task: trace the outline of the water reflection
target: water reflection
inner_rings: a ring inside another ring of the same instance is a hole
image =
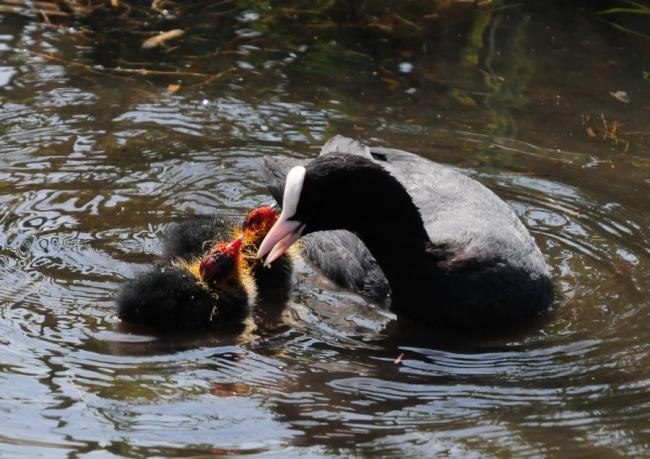
[[[643,50],[648,44],[610,31],[587,12],[567,6],[543,9],[505,1],[486,7],[459,6],[426,21],[424,39],[409,25],[381,11],[374,23],[360,26],[348,18],[338,24],[315,11],[277,17],[249,6],[228,14],[230,3],[217,4],[207,18],[192,17],[194,31],[176,52],[143,54],[139,35],[90,36],[66,33],[34,20],[7,15],[0,18],[0,204],[0,382],[5,390],[0,398],[0,452],[7,454],[78,455],[100,449],[118,455],[258,454],[313,457],[327,455],[462,456],[605,455],[644,455],[650,430],[650,336],[648,332],[648,185],[647,89],[638,59],[631,61],[618,47]],[[299,283],[290,298],[269,298],[243,327],[189,335],[161,336],[119,325],[112,300],[119,282],[151,264],[160,249],[158,237],[166,224],[192,214],[220,212],[238,216],[269,199],[257,173],[259,157],[269,154],[314,157],[322,141],[335,132],[407,149],[467,171],[508,201],[534,235],[552,267],[559,298],[552,321],[522,335],[472,342],[432,335],[323,282],[306,265],[299,265]],[[52,61],[33,53],[53,53],[72,62],[109,67],[187,69],[212,75],[229,68],[222,78],[204,85],[193,79],[128,77]],[[583,116],[602,113],[619,123],[630,150],[588,135]],[[608,95],[615,90],[627,90],[631,102],[625,105]],[[167,90],[170,81],[182,84],[178,93]]]

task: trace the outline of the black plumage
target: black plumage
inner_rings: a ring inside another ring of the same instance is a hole
[[[387,307],[390,301],[390,287],[387,279],[375,259],[357,235],[347,230],[331,230],[331,231],[306,234],[301,239],[304,254],[312,265],[322,274],[341,288],[361,294],[378,304]],[[286,175],[292,167],[302,165],[304,161],[293,158],[273,156],[262,160],[261,174],[270,192],[278,204],[282,203]]]
[[[355,237],[335,237],[342,246],[337,255],[316,250],[309,256],[324,274],[347,268],[335,259],[344,259],[355,253],[368,266],[380,265],[392,293],[391,304],[396,312],[438,325],[475,329],[490,326],[505,326],[526,321],[547,311],[553,299],[553,289],[548,269],[533,239],[510,208],[488,188],[455,170],[403,151],[383,148],[368,148],[357,142],[337,136],[326,144],[320,156],[308,163],[297,209],[291,220],[304,224],[303,234],[324,238],[332,238],[330,231],[343,229],[354,233]],[[289,164],[285,159],[265,158],[263,169],[271,191],[277,200],[282,194],[281,177],[286,174]],[[351,269],[338,278],[344,286],[365,294],[358,286],[370,284],[367,273],[378,279],[372,270]],[[387,285],[380,283],[375,289],[384,290]]]
[[[202,256],[215,242],[222,241],[231,238],[233,231],[237,224],[236,219],[207,215],[196,215],[171,224],[166,227],[161,238],[162,248],[161,258],[164,262],[179,258],[189,259]]]
[[[227,290],[217,289],[210,289],[198,282],[196,277],[190,271],[174,265],[167,264],[153,267],[123,285],[117,299],[119,318],[128,322],[147,325],[159,330],[183,330],[209,327],[240,320],[248,315],[248,294],[242,286],[235,283],[229,285]]]

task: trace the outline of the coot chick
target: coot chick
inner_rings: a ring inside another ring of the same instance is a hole
[[[170,261],[177,258],[188,259],[203,256],[212,244],[230,238],[236,238],[245,233],[245,239],[244,252],[251,252],[245,248],[247,244],[257,246],[279,217],[273,206],[263,206],[254,209],[249,212],[241,224],[233,218],[216,215],[198,215],[190,217],[180,222],[173,223],[166,228],[162,237],[162,261]]]
[[[163,262],[169,262],[178,258],[190,259],[203,256],[214,243],[238,236],[236,229],[239,223],[236,219],[217,215],[195,215],[169,225],[165,228],[161,239],[162,247],[161,258]]]
[[[261,206],[250,211],[240,225],[232,219],[216,216],[198,215],[167,227],[162,237],[162,262],[169,262],[179,258],[188,259],[204,256],[211,245],[218,241],[237,238],[243,235],[242,254],[251,268],[259,290],[262,294],[269,289],[286,289],[291,282],[293,261],[291,252],[277,260],[271,268],[265,268],[256,256],[257,250],[261,242],[278,218],[278,214],[273,206]]]
[[[251,271],[258,289],[262,295],[268,290],[287,289],[290,283],[293,269],[293,250],[284,254],[271,266],[263,266],[262,262],[257,256],[257,251],[264,238],[278,219],[278,214],[272,206],[262,206],[250,211],[239,229],[237,226],[231,233],[232,238],[242,237],[242,254]],[[190,243],[189,238],[181,243],[174,242],[175,247],[183,246],[195,249],[206,244],[196,242]],[[223,220],[214,218],[204,225],[208,227],[212,224],[217,229],[222,228]],[[199,234],[205,232],[201,228],[198,232],[183,231],[182,235]],[[204,262],[208,260],[211,252],[209,250],[205,255]]]
[[[150,326],[157,329],[176,330],[207,327],[247,317],[258,290],[262,297],[277,296],[279,291],[286,291],[291,281],[292,267],[291,254],[281,257],[272,269],[264,268],[255,254],[262,240],[279,217],[270,205],[251,210],[240,228],[227,219],[215,217],[199,217],[174,225],[165,232],[163,262],[125,284],[118,297],[118,316],[123,320]],[[234,242],[212,242],[219,239],[231,238]],[[206,252],[205,246],[215,244]]]
[[[161,330],[180,330],[204,328],[243,319],[248,313],[256,294],[256,288],[248,265],[243,258],[241,252],[243,238],[238,238],[233,241],[218,244],[213,247],[207,260],[194,259],[190,261],[178,259],[170,263],[156,266],[123,285],[117,300],[119,318],[125,321],[149,326]]]
[[[296,166],[287,175],[280,218],[261,244],[258,255],[271,263],[303,235],[330,230],[347,230],[355,234],[366,246],[385,274],[392,292],[391,304],[395,312],[442,327],[474,330],[489,327],[506,327],[527,322],[547,311],[553,300],[552,282],[541,253],[529,233],[509,207],[486,187],[454,170],[406,152],[380,148],[355,148],[359,144],[338,136],[329,141],[329,151],[308,163],[306,167]],[[266,168],[271,169],[273,159],[266,159]]]

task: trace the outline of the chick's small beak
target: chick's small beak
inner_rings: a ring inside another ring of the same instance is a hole
[[[263,240],[258,250],[257,257],[262,258],[266,257],[264,265],[268,267],[274,261],[284,254],[292,244],[302,236],[305,225],[298,221],[284,220],[281,216]]]

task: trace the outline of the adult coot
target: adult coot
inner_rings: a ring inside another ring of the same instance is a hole
[[[287,170],[287,160],[275,158],[265,158],[264,173],[277,200],[282,189],[282,211],[279,219],[261,244],[258,255],[271,263],[284,253],[301,236],[322,231],[347,230],[359,238],[371,253],[363,257],[376,260],[393,292],[390,302],[396,312],[440,326],[472,329],[501,326],[524,322],[547,311],[553,300],[553,290],[548,269],[534,240],[510,208],[486,187],[455,170],[403,151],[383,148],[370,148],[350,139],[338,136],[327,142],[321,155],[304,166],[294,166],[288,173],[284,187],[278,187],[277,179]],[[341,262],[356,252],[363,252],[357,239],[348,237],[338,256],[314,252],[313,257],[322,270],[346,270]],[[363,273],[356,272],[346,285],[361,285],[365,282]],[[312,235],[327,239],[327,232]],[[332,268],[328,259],[340,265]]]
[[[166,231],[163,241],[163,262],[124,284],[117,299],[119,317],[124,321],[146,325],[163,330],[176,330],[208,327],[241,319],[246,317],[257,295],[257,290],[288,285],[291,275],[291,256],[282,257],[277,267],[265,269],[254,255],[261,241],[278,218],[273,208],[267,206],[251,210],[240,229],[228,220],[212,217],[193,218],[183,223],[174,225]],[[228,238],[233,242],[212,242]]]

